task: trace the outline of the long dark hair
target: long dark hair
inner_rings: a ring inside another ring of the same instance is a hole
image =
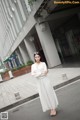
[[[34,58],[35,60],[35,55],[39,55],[40,57],[40,61],[42,61],[42,57],[40,53],[41,52],[34,52]],[[36,63],[36,60],[35,61]]]

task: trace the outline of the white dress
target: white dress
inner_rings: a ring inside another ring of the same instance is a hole
[[[56,109],[58,105],[58,100],[54,90],[52,86],[48,77],[46,76],[48,75],[43,75],[42,73],[47,70],[47,66],[46,66],[45,62],[40,62],[39,64],[35,63],[31,66],[31,74],[35,77],[37,78],[37,86],[38,90],[41,103],[43,112],[48,111],[46,110]]]

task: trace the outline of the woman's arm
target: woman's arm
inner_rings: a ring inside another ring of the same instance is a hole
[[[38,77],[47,75],[48,71],[45,61],[43,64],[43,72],[39,71],[35,72],[35,70],[33,64],[31,67],[31,75],[35,77]]]
[[[46,63],[45,62],[43,63],[44,71],[43,70],[42,75],[47,75],[48,71]]]
[[[37,77],[41,76],[42,73],[40,72],[35,72],[34,67],[32,64],[31,69],[31,75],[35,77]]]

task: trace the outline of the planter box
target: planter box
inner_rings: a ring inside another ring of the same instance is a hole
[[[27,66],[25,67],[15,71],[13,71],[13,76],[15,77],[23,75],[30,72],[31,70],[31,66]]]
[[[18,70],[12,71],[13,76],[16,77],[23,75],[27,73],[31,72],[31,66],[26,66],[22,68],[21,68]],[[9,73],[7,72],[5,73],[3,73],[2,76],[3,80],[9,80],[10,78]]]
[[[9,74],[8,72],[2,74],[2,79],[5,80],[9,80],[10,79]]]

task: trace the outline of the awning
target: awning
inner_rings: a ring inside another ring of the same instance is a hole
[[[13,59],[17,56],[16,54],[12,54],[12,55],[3,61],[3,62],[7,62]]]
[[[3,62],[7,62],[11,59],[8,58],[3,61]]]

